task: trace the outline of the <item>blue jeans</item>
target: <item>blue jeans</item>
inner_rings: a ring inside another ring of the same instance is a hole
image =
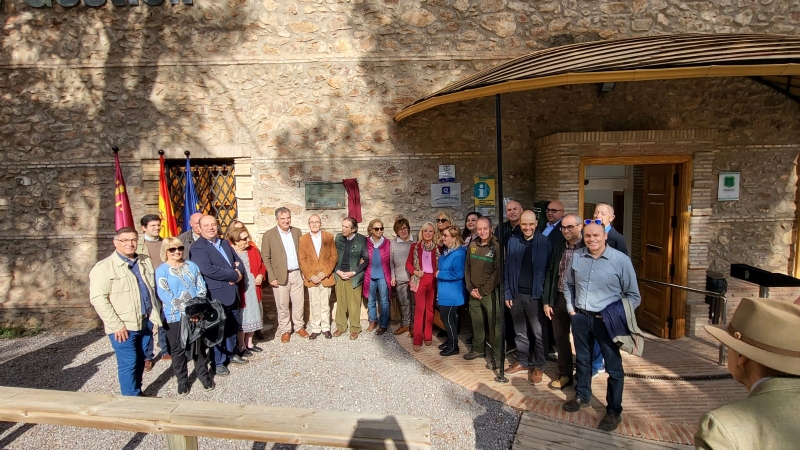
[[[159,356],[163,357],[164,356],[170,354],[169,347],[166,330],[162,327],[159,327],[158,332],[158,343],[160,350]],[[145,360],[151,361],[155,358],[154,351],[154,344],[152,339],[150,339],[150,343],[145,351]],[[166,319],[162,317],[162,322]]]
[[[114,349],[118,368],[118,377],[120,386],[121,394],[125,396],[136,396],[141,393],[142,377],[144,369],[145,353],[148,347],[152,348],[152,323],[147,319],[143,319],[143,325],[142,330],[136,331],[128,331],[129,335],[128,339],[123,342],[117,342],[113,333],[109,335],[112,347]]]
[[[594,375],[604,368],[604,361],[599,343],[596,340],[593,348],[592,359],[592,375]]]
[[[368,305],[368,316],[370,322],[378,322],[377,303],[376,295],[380,294],[380,301],[381,311],[379,327],[387,329],[389,326],[389,289],[385,278],[378,279],[371,279],[369,290]]]
[[[606,370],[608,374],[606,401],[607,405],[606,409],[608,413],[621,414],[622,410],[621,406],[624,383],[624,375],[620,350],[610,337],[602,319],[584,314],[578,313],[571,316],[573,338],[576,351],[576,372],[577,384],[576,388],[577,398],[588,402],[592,397],[591,384],[591,377],[592,351],[596,341],[600,345],[601,353],[605,360]]]

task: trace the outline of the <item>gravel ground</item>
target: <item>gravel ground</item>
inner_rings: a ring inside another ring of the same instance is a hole
[[[391,333],[381,336],[363,334],[354,342],[345,337],[312,341],[294,336],[290,344],[281,344],[278,339],[260,343],[265,350],[247,365],[232,367],[231,376],[217,379],[217,389],[207,393],[196,380],[187,398],[192,400],[420,416],[431,418],[433,449],[506,449],[511,446],[520,416],[518,411],[453,383],[418,362],[399,345]],[[45,333],[35,337],[0,341],[0,385],[87,392],[118,393],[115,358],[109,340],[99,330],[72,334]],[[0,423],[0,449],[165,449],[167,440],[161,435],[45,425]],[[158,362],[153,371],[144,375],[144,392],[166,398],[178,398],[176,384],[167,362]],[[308,449],[321,447],[286,445],[200,438],[200,449]]]

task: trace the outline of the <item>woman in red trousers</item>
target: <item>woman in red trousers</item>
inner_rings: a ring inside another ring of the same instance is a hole
[[[440,251],[434,239],[436,233],[433,223],[425,222],[420,230],[418,242],[413,243],[406,263],[406,267],[411,276],[409,284],[410,288],[415,294],[416,303],[414,313],[413,346],[415,351],[419,351],[424,339],[425,345],[430,346],[432,342],[432,330],[434,314],[434,288],[435,284],[434,275],[437,269],[437,264]]]

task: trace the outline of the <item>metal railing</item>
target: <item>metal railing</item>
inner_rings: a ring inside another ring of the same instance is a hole
[[[641,278],[637,278],[638,281],[645,283],[651,283],[676,288],[687,291],[702,294],[720,299],[722,304],[719,319],[721,324],[727,324],[727,298],[722,294],[716,292],[710,291],[659,281]],[[719,345],[719,357],[718,362],[720,366],[724,366],[726,363],[726,346],[720,342]]]

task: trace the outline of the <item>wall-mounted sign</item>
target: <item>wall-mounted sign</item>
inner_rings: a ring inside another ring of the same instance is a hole
[[[440,183],[431,185],[431,207],[461,207],[461,183]]]
[[[344,186],[342,182],[332,182],[328,183],[318,182],[306,182],[305,189],[306,209],[341,209],[346,208],[346,196]]]
[[[740,190],[740,176],[739,172],[720,172],[719,176],[718,195],[718,201],[730,201],[739,200]]]
[[[59,5],[66,8],[74,7],[79,4],[82,0],[25,0],[25,3],[30,6],[35,8],[52,7],[54,2]],[[130,6],[139,6],[139,0],[112,0],[112,4],[119,7]],[[86,6],[95,7],[100,7],[106,5],[106,0],[83,0],[83,2]],[[144,4],[151,6],[158,6],[163,4],[165,0],[143,0]],[[181,4],[181,0],[170,0],[170,4],[175,5]],[[193,0],[183,0],[183,4],[189,5],[193,5]]]
[[[495,195],[495,177],[474,177],[474,202],[475,206],[496,206]]]
[[[455,165],[439,165],[439,175],[438,180],[441,182],[455,182]]]

